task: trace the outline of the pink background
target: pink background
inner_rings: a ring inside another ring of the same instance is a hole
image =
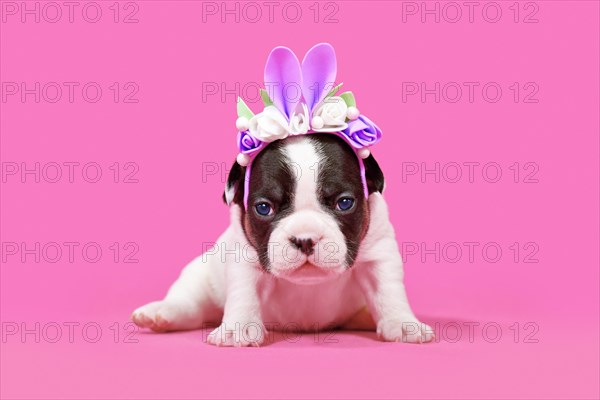
[[[349,1],[322,3],[316,24],[313,2],[298,2],[303,14],[296,24],[284,20],[280,3],[270,23],[264,3],[262,20],[254,23],[231,14],[223,24],[219,15],[203,15],[202,1],[137,1],[137,23],[122,23],[135,6],[120,2],[119,23],[113,21],[112,1],[99,3],[103,15],[97,24],[84,21],[79,4],[71,24],[66,7],[58,23],[12,15],[10,2],[2,2],[0,81],[44,85],[49,82],[98,82],[104,93],[96,104],[84,100],[79,89],[70,103],[67,90],[56,104],[29,94],[24,100],[3,90],[1,106],[1,155],[4,173],[13,163],[46,166],[64,162],[99,163],[103,174],[99,183],[82,180],[80,166],[71,184],[66,175],[57,183],[9,174],[3,178],[1,195],[2,243],[81,243],[71,263],[66,253],[55,263],[3,252],[1,272],[1,397],[6,398],[260,398],[398,398],[402,397],[453,398],[599,398],[598,160],[599,154],[599,7],[596,1],[543,1],[519,6],[518,22],[514,22],[513,2],[500,2],[501,20],[493,24],[483,19],[481,1],[470,23],[466,6],[460,21],[451,23],[455,11],[448,8],[438,23],[430,16],[402,14],[411,4],[387,1]],[[374,152],[387,177],[386,196],[400,243],[423,243],[427,250],[467,242],[480,243],[470,261],[466,252],[454,263],[454,253],[406,255],[406,283],[415,313],[427,323],[438,326],[439,342],[423,346],[377,342],[373,333],[334,333],[335,344],[306,334],[297,343],[280,339],[260,349],[221,349],[202,343],[203,331],[158,335],[139,331],[133,337],[138,343],[126,343],[124,327],[133,308],[161,297],[183,267],[227,227],[227,210],[220,198],[224,183],[221,174],[206,176],[207,168],[231,163],[235,155],[235,94],[206,95],[203,86],[224,82],[228,90],[257,87],[268,52],[276,45],[288,45],[301,57],[315,42],[331,41],[338,54],[338,80],[355,93],[359,108],[384,130],[384,139]],[[453,82],[479,82],[472,103],[466,91],[456,104],[429,94],[423,103],[417,94],[402,101],[402,82],[425,82],[428,88]],[[437,161],[442,166],[480,162],[472,183],[464,166],[460,182],[403,175],[409,162],[433,168]],[[138,183],[114,183],[110,164],[136,163]],[[485,181],[480,167],[491,161],[499,164],[503,176],[497,184]],[[493,103],[482,98],[481,86],[493,81],[503,89],[500,101]],[[82,245],[96,241],[104,253],[95,264],[82,258]],[[81,328],[87,323],[98,323],[103,333],[97,344],[83,338]],[[502,259],[494,263],[480,253],[487,242],[502,249]],[[138,245],[137,263],[123,263],[127,241]],[[126,82],[137,84],[136,103],[123,103]],[[524,103],[526,82],[537,85],[536,103]],[[33,330],[40,323],[39,335],[7,335],[12,326]],[[527,161],[537,167],[536,182],[524,183]],[[503,336],[494,344],[495,331],[481,332],[486,322],[500,325]],[[65,323],[80,323],[71,344]],[[64,327],[58,343],[48,342],[55,334],[53,322]],[[118,81],[122,90],[116,104],[109,86]],[[509,87],[516,81],[522,89],[516,103]],[[122,248],[116,263],[109,247],[116,241]],[[521,169],[517,184],[510,166],[517,161]],[[480,323],[470,341],[467,324]],[[337,7],[335,23],[322,23]],[[534,247],[536,263],[523,262]],[[516,261],[511,246],[516,241],[521,249]],[[538,23],[523,23],[532,11]],[[115,343],[113,324],[118,323],[120,334]],[[462,327],[462,336],[453,343],[457,326]],[[520,334],[515,343],[515,322]]]

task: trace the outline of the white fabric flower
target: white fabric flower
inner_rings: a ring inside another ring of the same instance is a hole
[[[338,96],[333,96],[323,100],[316,108],[313,112],[313,117],[320,117],[323,123],[322,127],[317,128],[313,126],[313,130],[321,132],[333,132],[345,129],[348,127],[347,123],[345,122],[348,108],[344,100]]]
[[[290,135],[306,134],[310,128],[309,119],[309,113],[308,108],[306,104],[302,103],[292,115],[290,119],[289,130]]]
[[[249,126],[250,133],[256,138],[264,142],[270,142],[287,137],[289,133],[288,128],[288,123],[285,117],[276,107],[271,105],[266,107],[263,112],[255,115],[250,119]]]

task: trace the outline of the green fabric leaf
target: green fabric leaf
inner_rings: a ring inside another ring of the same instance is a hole
[[[348,107],[356,107],[356,101],[354,96],[352,92],[350,91],[340,94],[340,96],[344,101]]]
[[[260,89],[260,94],[265,107],[273,105],[273,103],[265,89]]]
[[[340,83],[340,84],[334,87],[325,97],[326,98],[333,96],[339,91],[343,84],[344,83]]]
[[[237,106],[237,111],[238,117],[244,117],[248,119],[249,120],[254,116],[253,112],[252,112],[243,100],[242,98],[238,97]]]

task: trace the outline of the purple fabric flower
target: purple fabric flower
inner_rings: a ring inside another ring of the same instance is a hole
[[[248,130],[242,132],[238,132],[237,141],[240,152],[244,154],[250,154],[260,149],[264,143],[250,134]]]
[[[348,127],[344,130],[342,132],[352,146],[358,149],[376,144],[381,139],[382,133],[378,126],[365,116],[361,114],[358,119],[348,122]]]

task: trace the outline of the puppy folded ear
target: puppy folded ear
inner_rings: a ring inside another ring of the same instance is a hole
[[[228,206],[234,203],[240,205],[243,209],[244,189],[244,185],[245,173],[246,167],[242,167],[237,161],[234,161],[228,177],[223,195],[223,200]]]
[[[378,164],[374,158],[372,154],[363,161],[365,168],[365,173],[368,190],[370,194],[376,192],[383,193],[384,187],[385,186],[383,174]]]

